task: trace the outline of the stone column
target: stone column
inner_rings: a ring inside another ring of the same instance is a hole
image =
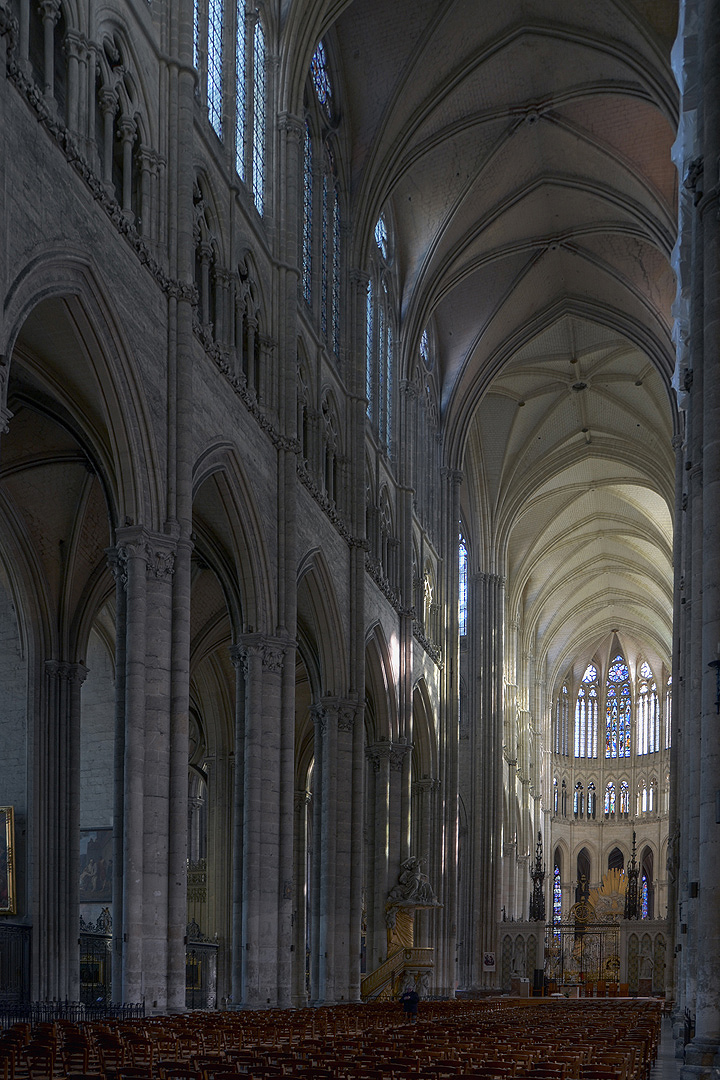
[[[481,572],[473,575],[471,594],[472,602],[468,612],[470,638],[474,643],[472,682],[476,688],[471,703],[474,719],[471,731],[471,751],[473,763],[473,785],[470,802],[471,838],[471,865],[467,868],[471,878],[471,909],[474,913],[472,983],[478,987],[495,985],[496,975],[483,972],[483,952],[495,952],[497,939],[499,871],[497,853],[500,849],[502,793],[503,677],[503,645],[504,579],[497,574]]]
[[[356,703],[327,696],[312,708],[315,730],[315,770],[320,766],[319,784],[313,786],[313,801],[319,804],[314,820],[316,831],[313,838],[314,869],[313,882],[318,891],[314,947],[318,954],[316,982],[311,991],[315,1002],[329,1004],[350,999],[351,954],[359,952],[360,930],[353,917],[355,909],[350,889],[354,879],[352,866],[353,840],[353,782],[354,734],[356,719]]]
[[[55,66],[54,61],[54,30],[60,15],[60,0],[41,0],[39,8],[43,23],[44,45],[44,95],[47,104],[55,111],[57,107],[54,97]]]
[[[122,146],[123,161],[122,176],[122,193],[121,197],[123,211],[130,220],[134,222],[134,214],[132,210],[132,151],[137,132],[137,126],[132,116],[122,115],[118,124],[118,131]]]
[[[306,872],[308,853],[308,812],[312,797],[308,790],[296,790],[294,797],[294,887],[293,910],[293,943],[294,963],[292,977],[292,1005],[296,1008],[306,1007],[308,1003],[305,962],[307,929]]]
[[[248,1008],[278,1004],[278,965],[283,959],[287,965],[291,941],[284,942],[280,931],[282,910],[286,906],[291,909],[292,891],[287,895],[293,870],[283,864],[284,852],[289,848],[282,834],[287,825],[282,814],[283,734],[280,722],[282,673],[288,642],[260,634],[246,634],[241,637],[237,654],[243,665],[245,699],[243,745],[241,940],[239,949],[240,979],[240,1002]],[[235,988],[232,997],[238,1003]]]
[[[64,998],[76,999],[79,993],[78,950],[79,887],[78,882],[79,848],[80,690],[87,674],[84,664],[50,660],[45,663],[44,715],[37,735],[35,828],[37,833],[35,863],[37,879],[34,919],[44,930],[33,938],[34,993],[41,999]]]
[[[104,135],[102,162],[102,175],[106,189],[110,195],[114,197],[113,172],[113,156],[114,118],[118,108],[118,99],[115,91],[105,87],[99,93],[99,103],[103,115]]]
[[[691,901],[697,908],[695,923],[697,946],[696,960],[695,1039],[686,1047],[684,1075],[716,1076],[720,1065],[720,981],[718,977],[718,958],[720,954],[720,826],[715,817],[720,788],[720,610],[720,380],[720,135],[720,0],[706,0],[702,7],[702,101],[703,169],[702,194],[697,206],[703,258],[702,345],[695,353],[694,380],[699,366],[702,372],[702,387],[697,394],[693,383],[693,412],[702,410],[702,541],[701,648],[696,655],[701,657],[701,703],[699,741],[701,752],[698,787],[695,794],[698,811],[698,897]]]
[[[370,782],[367,793],[368,807],[371,807],[370,820],[372,866],[367,866],[367,943],[367,972],[371,972],[387,958],[387,930],[385,922],[385,904],[390,885],[394,883],[389,880],[388,820],[389,816],[390,762],[391,742],[379,742],[365,748],[365,753],[371,767]]]

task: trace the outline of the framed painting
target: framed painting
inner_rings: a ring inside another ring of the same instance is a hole
[[[16,914],[15,872],[14,849],[14,808],[10,806],[0,807],[0,914]]]
[[[109,903],[112,899],[112,868],[113,862],[112,853],[113,849],[112,828],[80,829],[79,902]]]

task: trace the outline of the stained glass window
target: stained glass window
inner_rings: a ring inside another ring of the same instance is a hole
[[[368,418],[372,419],[374,402],[373,385],[374,381],[373,358],[373,293],[372,282],[370,279],[367,286],[366,303],[366,382],[367,412]]]
[[[332,282],[331,289],[332,329],[332,347],[335,354],[339,356],[340,346],[340,211],[337,187],[334,191],[332,226]]]
[[[569,721],[569,694],[567,684],[563,684],[556,706],[554,749],[555,754],[568,755]]]
[[[200,23],[199,0],[194,0],[194,21],[193,44],[193,64],[196,69],[199,69],[199,53]]]
[[[384,260],[387,260],[388,252],[388,235],[386,222],[383,214],[381,214],[376,224],[375,231],[375,239],[378,247]]]
[[[223,52],[222,46],[223,34],[223,0],[209,0],[208,17],[208,60],[207,83],[207,99],[209,120],[219,138],[223,138],[222,121],[222,110]]]
[[[327,327],[329,264],[328,241],[329,193],[329,182],[327,172],[323,176],[322,201],[322,224],[321,247],[321,270],[322,280],[321,291],[321,325],[323,336],[327,337]]]
[[[631,737],[631,701],[629,679],[629,671],[622,656],[618,655],[613,661],[608,672],[606,695],[606,758],[630,757]]]
[[[245,155],[246,113],[246,31],[245,8],[244,0],[237,0],[237,24],[235,58],[236,77],[235,98],[236,124],[235,136],[236,150],[236,170],[241,180],[246,182]]]
[[[264,32],[260,20],[255,24],[253,55],[254,96],[253,135],[253,195],[257,210],[262,215],[264,208],[265,150],[266,79],[265,72],[265,45]]]
[[[596,790],[594,782],[590,782],[588,787],[587,802],[587,817],[594,819],[596,815]]]
[[[553,923],[560,923],[562,920],[562,895],[560,869],[559,865],[555,862],[553,880]]]
[[[666,684],[665,705],[665,749],[670,749],[671,745],[671,728],[672,706],[672,677],[669,677]]]
[[[312,207],[313,187],[312,164],[312,142],[309,124],[306,121],[305,130],[303,165],[303,230],[302,273],[303,295],[307,304],[311,306],[312,298],[312,226],[313,222]]]
[[[387,372],[385,383],[386,388],[385,421],[384,439],[386,448],[389,454],[392,444],[393,409],[394,391],[394,372],[393,361],[394,345],[392,324],[388,318],[385,354],[385,364]]]
[[[629,787],[628,782],[624,780],[620,785],[620,814],[628,815],[629,811]]]
[[[467,547],[461,532],[459,539],[459,601],[458,610],[459,632],[460,636],[465,636],[467,632]]]
[[[557,778],[553,778],[553,809],[555,814],[557,815],[559,810],[559,791]]]
[[[583,816],[583,803],[584,799],[583,790],[583,786],[581,782],[577,782],[575,786],[573,805],[573,809],[574,817],[578,818]]]
[[[653,680],[652,671],[647,663],[643,663],[640,668],[640,680],[638,685],[637,702],[637,754],[642,755],[659,751],[660,747],[660,727],[659,704],[656,684]]]
[[[649,918],[649,891],[647,874],[643,871],[641,882],[640,894],[641,918],[645,919]]]
[[[593,758],[597,756],[597,731],[598,709],[597,670],[593,664],[589,664],[585,671],[576,701],[574,740],[574,751],[575,757]]]
[[[615,813],[616,801],[616,797],[615,786],[613,782],[608,782],[605,793],[605,804],[604,811],[606,816]]]
[[[316,48],[311,61],[311,74],[316,93],[319,101],[329,116],[331,113],[332,90],[327,67],[325,48],[321,40]]]

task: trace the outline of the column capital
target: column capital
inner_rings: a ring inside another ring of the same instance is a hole
[[[116,530],[116,549],[108,549],[108,558],[114,573],[119,576],[122,584],[127,584],[127,563],[131,558],[144,560],[147,579],[171,583],[174,572],[174,564],[177,548],[177,539],[165,534],[152,532],[141,526],[127,525]]]
[[[350,733],[354,730],[358,712],[357,703],[353,701],[341,699],[329,695],[310,706],[310,713],[315,724],[319,725],[319,730],[322,735],[327,733],[329,723],[334,722],[337,726],[337,730]]]
[[[283,666],[285,655],[292,644],[288,640],[257,633],[241,634],[236,644],[230,646],[229,652],[231,661],[236,668],[242,665],[247,676],[249,658],[254,656],[259,658],[263,669],[272,673],[280,672]]]
[[[280,112],[278,120],[278,127],[287,137],[295,139],[299,142],[304,135],[305,126],[302,118],[295,114],[288,112]]]
[[[81,685],[85,680],[88,674],[88,670],[83,662],[71,663],[53,660],[47,660],[45,663],[45,670],[47,675],[51,678],[69,682],[77,683]]]

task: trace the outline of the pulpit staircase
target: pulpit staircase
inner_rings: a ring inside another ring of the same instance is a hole
[[[364,977],[361,982],[361,998],[364,1002],[373,1001],[389,1000],[393,998],[396,987],[403,982],[403,976],[408,975],[416,976],[421,973],[432,971],[434,964],[434,948],[409,948],[401,947],[392,952],[378,968]]]

